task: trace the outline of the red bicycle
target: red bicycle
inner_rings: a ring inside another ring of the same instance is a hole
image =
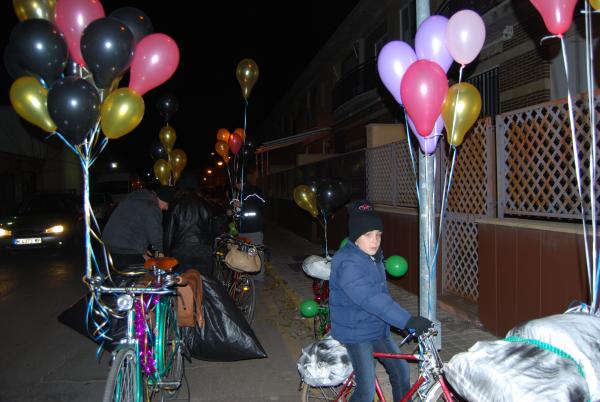
[[[372,354],[376,358],[389,358],[402,359],[408,362],[417,363],[419,367],[419,376],[408,392],[403,398],[402,402],[410,401],[413,396],[418,397],[418,401],[430,402],[441,401],[452,402],[457,400],[453,395],[444,377],[443,370],[443,362],[435,346],[434,338],[437,334],[436,330],[432,328],[418,337],[418,346],[415,352],[411,354],[379,353]],[[349,401],[354,389],[354,374],[352,373],[340,385],[325,387],[312,386],[303,381],[301,398],[302,402],[317,401]],[[376,394],[380,402],[386,402],[385,397],[379,381],[376,376]],[[401,343],[401,347],[414,338],[410,333]]]

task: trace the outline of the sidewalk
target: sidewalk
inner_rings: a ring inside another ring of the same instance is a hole
[[[283,228],[276,223],[270,221],[265,223],[265,245],[269,248],[271,256],[269,272],[276,280],[282,284],[288,295],[298,307],[303,299],[313,298],[312,279],[305,274],[302,269],[302,261],[309,255],[323,255],[323,248]],[[472,323],[457,317],[445,311],[438,305],[437,316],[441,323],[442,348],[441,354],[444,361],[448,361],[454,354],[465,351],[476,342],[482,340],[494,340],[498,338],[493,335],[479,328]],[[389,284],[389,289],[392,296],[396,301],[413,315],[418,314],[418,297],[393,284]],[[307,326],[312,332],[312,320],[306,319]]]

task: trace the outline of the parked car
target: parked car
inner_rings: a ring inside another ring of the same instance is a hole
[[[16,209],[15,213],[0,219],[0,248],[16,250],[52,246],[64,246],[82,239],[83,233],[83,223],[80,198],[73,194],[36,194],[27,199]]]

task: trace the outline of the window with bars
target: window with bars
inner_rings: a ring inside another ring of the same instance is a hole
[[[482,108],[480,117],[491,117],[494,119],[496,115],[500,113],[500,100],[499,77],[499,67],[497,66],[493,68],[468,79],[466,81],[472,84],[479,90],[482,100]]]

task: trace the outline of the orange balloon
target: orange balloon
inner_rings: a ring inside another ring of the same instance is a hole
[[[227,129],[223,128],[222,128],[218,130],[217,135],[217,141],[222,141],[226,143],[228,143],[229,137],[230,137],[230,133]]]
[[[245,140],[245,132],[243,128],[239,128],[235,129],[234,133],[238,133],[240,135],[242,142],[242,144]]]
[[[226,164],[227,162],[228,164],[228,157],[229,147],[227,143],[223,141],[217,141],[215,145],[215,149],[218,154],[222,157]]]

